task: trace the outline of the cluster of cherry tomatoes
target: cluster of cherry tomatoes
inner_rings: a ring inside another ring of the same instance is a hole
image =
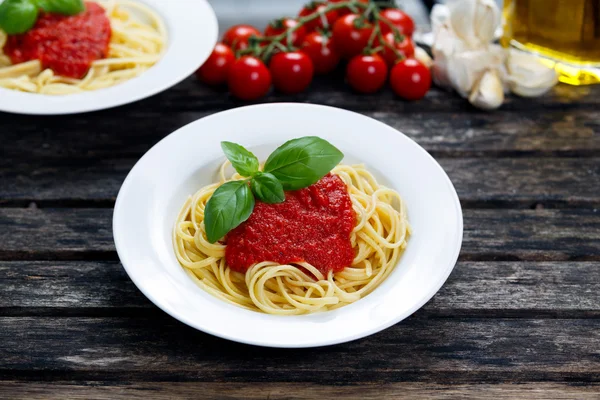
[[[388,79],[392,90],[401,97],[410,100],[422,99],[431,86],[430,69],[414,58],[415,46],[411,38],[414,30],[414,21],[398,8],[380,9],[368,0],[331,0],[311,2],[303,7],[297,18],[283,18],[272,21],[263,32],[250,25],[236,25],[227,30],[204,65],[197,72],[198,79],[209,85],[227,85],[232,95],[243,100],[254,100],[266,95],[272,84],[278,92],[289,94],[302,92],[309,86],[315,74],[327,74],[335,70],[340,62],[346,61],[346,81],[356,91],[362,93],[374,93],[383,87]]]

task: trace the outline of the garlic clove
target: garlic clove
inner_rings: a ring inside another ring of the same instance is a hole
[[[448,80],[451,86],[463,97],[468,97],[472,90],[474,85],[479,81],[484,73],[488,70],[497,70],[502,67],[504,60],[502,53],[481,49],[482,50],[469,51],[455,54],[449,58],[446,64]],[[436,58],[435,63],[438,63]]]
[[[507,73],[508,73],[507,83],[511,91],[515,94],[524,97],[536,97],[545,93],[558,83],[558,77],[556,71],[552,68],[545,65],[534,55],[511,49],[506,64]]]
[[[434,41],[432,48],[432,53],[434,60],[432,68],[432,76],[435,84],[442,87],[448,88],[452,88],[453,86],[449,76],[449,61],[457,54],[463,53],[469,50],[465,43],[459,39],[449,25],[442,25],[436,30]]]
[[[504,93],[507,94],[510,92],[510,88],[508,84],[508,70],[506,65],[506,61],[508,56],[508,50],[497,44],[493,44],[488,47],[488,50],[491,54],[494,60],[494,67],[503,85]]]
[[[464,57],[461,55],[450,58],[447,64],[447,73],[450,84],[461,96],[467,98],[473,86],[480,76],[477,71],[469,67],[468,57]]]
[[[502,83],[496,70],[487,70],[476,84],[469,96],[469,102],[476,107],[486,110],[490,110],[495,109],[501,106],[504,100],[504,92]]]
[[[415,47],[414,58],[416,59],[426,66],[427,68],[431,68],[433,64],[433,60],[432,59],[429,55],[423,48],[417,46]]]
[[[448,4],[450,13],[449,18],[450,25],[457,36],[471,48],[477,47],[478,41],[474,31],[473,23],[475,12],[476,0],[466,0],[456,1],[456,0]]]
[[[468,45],[471,50],[478,49],[487,46],[490,42],[494,40],[496,30],[500,26],[501,20],[500,10],[494,0],[454,0],[448,4],[449,12],[449,22],[456,35]]]
[[[434,60],[432,68],[432,75],[434,83],[440,87],[451,88],[452,86],[448,74],[448,62],[462,45],[461,41],[455,37],[454,33],[449,26],[443,25],[438,28],[435,34],[434,42],[431,50]]]
[[[449,25],[442,25],[436,30],[432,47],[432,51],[442,52],[449,56],[453,54],[465,52],[470,50],[466,43],[459,38]]]
[[[494,0],[477,0],[475,8],[473,24],[474,24],[474,35],[483,43],[489,43],[494,40],[495,33],[501,22],[501,16],[499,8]]]

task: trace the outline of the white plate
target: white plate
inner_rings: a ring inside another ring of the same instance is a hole
[[[158,63],[138,77],[109,88],[63,96],[55,96],[20,92],[15,90],[0,88],[0,111],[36,115],[55,115],[80,113],[104,109],[122,105],[146,98],[173,86],[192,74],[209,56],[217,40],[218,26],[216,17],[211,7],[206,0],[135,0],[147,5],[162,17],[167,27],[168,41],[168,49]]]
[[[160,308],[186,324],[211,334],[239,342],[272,347],[310,347],[334,344],[353,340],[375,333],[404,319],[421,307],[437,292],[452,271],[458,256],[462,240],[462,214],[459,201],[452,183],[439,165],[425,150],[400,132],[380,122],[353,112],[330,107],[304,104],[281,103],[243,107],[215,114],[185,126],[161,141],[145,154],[128,175],[118,195],[113,218],[113,233],[118,254],[128,274],[141,291]],[[263,159],[273,150],[287,140],[311,134],[325,138],[345,153],[344,163],[362,162],[386,185],[398,191],[407,203],[409,219],[414,231],[397,267],[375,291],[357,302],[333,311],[299,316],[274,316],[246,310],[224,302],[201,289],[189,278],[176,259],[172,244],[172,231],[176,217],[186,198],[203,186],[215,181],[217,168],[225,160],[219,142],[226,140],[245,145]]]

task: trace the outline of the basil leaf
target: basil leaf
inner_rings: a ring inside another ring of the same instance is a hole
[[[276,177],[269,173],[258,172],[251,180],[251,188],[255,196],[264,203],[282,203],[285,199],[285,195],[282,184],[278,181]]]
[[[34,26],[38,16],[38,10],[37,6],[33,1],[27,0],[6,0],[0,4],[0,28],[9,35],[17,34],[21,34],[26,32]]]
[[[223,141],[221,144],[222,149],[228,159],[232,164],[232,165],[239,174],[246,177],[252,177],[258,170],[259,166],[259,162],[256,156],[239,144]]]
[[[85,11],[85,6],[83,0],[37,0],[39,7],[46,12],[55,13],[66,15],[75,15]]]
[[[230,181],[220,186],[213,194],[206,205],[204,213],[204,220],[207,238],[210,243],[214,243],[225,236],[228,232],[236,227],[249,218],[254,208],[255,201],[251,191],[246,181]]]
[[[265,165],[264,171],[272,173],[282,184],[285,190],[295,190],[303,188],[315,183],[329,172],[342,160],[344,156],[342,152],[325,140],[314,136],[309,136],[291,140],[285,143],[274,151],[269,157]]]

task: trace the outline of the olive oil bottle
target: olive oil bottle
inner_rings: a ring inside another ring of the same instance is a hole
[[[506,46],[511,46],[540,55],[545,63],[555,67],[562,82],[574,85],[580,85],[600,83],[600,0],[504,0],[503,19],[504,34],[501,43]]]

